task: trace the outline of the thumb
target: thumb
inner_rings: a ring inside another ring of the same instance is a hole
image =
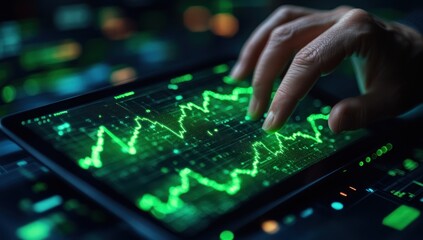
[[[344,131],[353,130],[364,127],[373,122],[381,119],[393,116],[396,111],[397,106],[396,101],[392,101],[394,98],[387,98],[382,92],[372,92],[360,96],[344,99],[335,105],[330,113],[330,116],[328,121],[330,129],[334,132],[337,133]]]

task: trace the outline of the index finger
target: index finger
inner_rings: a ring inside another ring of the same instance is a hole
[[[315,39],[301,50],[298,53],[294,58],[291,65],[288,70],[277,91],[269,109],[268,115],[263,125],[263,129],[268,132],[272,132],[280,129],[292,113],[298,103],[307,93],[322,73],[328,72],[337,66],[345,57],[350,55],[362,46],[360,45],[369,41],[363,41],[363,37],[368,37],[372,29],[368,27],[369,14],[362,10],[358,9],[352,9],[345,15],[334,25],[321,35]],[[365,28],[362,24],[366,24]]]

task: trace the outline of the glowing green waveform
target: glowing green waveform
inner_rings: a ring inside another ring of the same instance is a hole
[[[220,192],[224,192],[230,195],[234,195],[240,191],[242,183],[241,175],[255,177],[258,173],[258,166],[261,161],[260,151],[265,151],[276,157],[284,153],[283,141],[294,141],[298,138],[308,139],[317,143],[322,143],[321,137],[321,133],[316,123],[317,120],[328,120],[329,114],[313,114],[306,118],[312,129],[312,135],[299,131],[286,136],[277,132],[273,136],[277,142],[277,150],[273,151],[261,141],[254,142],[252,145],[253,154],[252,165],[250,169],[245,169],[235,168],[228,174],[230,178],[227,182],[220,183],[201,174],[189,168],[185,168],[179,171],[180,185],[169,187],[169,195],[166,202],[151,194],[145,194],[139,199],[138,204],[140,208],[146,211],[150,211],[157,216],[173,213],[185,205],[180,196],[190,191],[191,185],[191,181],[195,181],[202,185],[213,189]],[[136,124],[132,135],[127,143],[124,142],[119,138],[105,126],[100,126],[97,132],[97,143],[91,147],[91,155],[77,161],[82,168],[87,169],[90,167],[101,168],[103,164],[100,154],[104,151],[105,135],[109,136],[113,141],[121,147],[123,152],[133,155],[137,153],[136,143],[144,122],[151,126],[159,127],[183,140],[187,131],[184,125],[185,120],[188,116],[187,111],[197,110],[206,113],[210,113],[209,106],[212,98],[222,101],[238,101],[241,95],[250,95],[252,92],[252,87],[246,88],[237,87],[229,94],[222,94],[207,90],[202,93],[203,100],[200,105],[190,102],[179,105],[180,115],[177,128],[173,129],[157,121],[144,117],[137,116],[134,120]]]
[[[322,143],[321,134],[316,124],[316,120],[327,120],[330,115],[320,114],[311,114],[307,119],[313,131],[312,135],[298,131],[288,136],[285,136],[277,132],[274,136],[278,143],[278,147],[276,151],[273,151],[261,141],[254,142],[252,145],[253,155],[252,167],[249,169],[234,168],[229,174],[230,179],[224,183],[220,183],[188,168],[184,168],[179,172],[180,184],[176,186],[170,186],[168,192],[169,192],[167,202],[164,202],[154,195],[148,194],[144,194],[140,199],[138,203],[139,207],[145,211],[150,211],[157,216],[160,216],[170,214],[176,211],[185,205],[180,196],[190,191],[191,185],[191,181],[195,181],[204,186],[220,192],[224,192],[230,195],[234,195],[240,191],[242,182],[240,175],[246,175],[254,178],[258,173],[258,165],[261,161],[260,149],[267,152],[275,157],[284,153],[283,140],[295,141],[298,137],[311,140],[317,143]]]
[[[187,131],[185,128],[184,123],[187,116],[187,111],[197,110],[206,113],[210,112],[209,108],[210,102],[212,98],[222,101],[238,101],[241,95],[249,95],[253,92],[251,87],[245,88],[238,87],[233,89],[232,93],[228,94],[222,94],[207,90],[202,93],[203,101],[201,105],[198,105],[192,102],[187,102],[189,103],[179,105],[181,114],[178,120],[179,125],[177,129],[173,129],[157,121],[152,120],[148,118],[138,116],[134,119],[136,124],[132,135],[130,138],[129,142],[125,143],[105,126],[100,126],[97,132],[97,141],[95,145],[91,147],[91,155],[80,159],[77,161],[82,168],[87,169],[90,167],[100,168],[103,166],[101,156],[101,154],[104,150],[105,134],[109,136],[114,142],[120,146],[123,152],[133,155],[137,153],[137,150],[135,146],[137,140],[144,122],[156,127],[160,127],[166,130],[180,139],[184,139],[184,136]]]

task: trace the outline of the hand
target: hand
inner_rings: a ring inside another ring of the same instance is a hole
[[[287,70],[269,108],[266,120],[263,125],[264,130],[270,132],[280,129],[291,114],[298,103],[307,93],[320,76],[331,71],[345,58],[350,56],[363,61],[354,61],[357,79],[363,95],[342,100],[335,105],[330,113],[329,126],[334,133],[364,127],[377,120],[394,116],[407,110],[423,100],[423,37],[416,31],[402,24],[391,22],[385,22],[372,16],[364,10],[341,7],[328,11],[322,11],[291,6],[285,6],[278,9],[263,23],[255,31],[243,47],[237,63],[232,70],[231,77],[239,80],[245,78],[254,71],[252,84],[253,94],[249,107],[248,114],[252,119],[259,119],[267,109],[274,81],[286,68]]]

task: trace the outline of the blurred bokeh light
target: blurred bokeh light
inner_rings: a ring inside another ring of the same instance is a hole
[[[209,23],[211,16],[209,9],[203,6],[192,6],[188,8],[184,12],[183,16],[184,24],[187,28],[188,29],[193,32],[203,32],[209,30]]]
[[[118,85],[126,83],[133,81],[136,76],[136,72],[134,68],[130,67],[122,67],[112,72],[110,82],[114,85]]]
[[[213,32],[214,33],[219,36],[226,37],[232,37],[238,32],[239,26],[238,19],[233,15],[229,13],[220,13],[213,16],[210,22],[211,28]]]
[[[289,1],[265,0],[261,1],[249,0],[179,0],[175,1],[155,0],[125,0],[91,1],[77,0],[69,1],[33,0],[6,1],[0,10],[0,113],[5,113],[35,106],[105,86],[121,84],[134,79],[137,75],[141,77],[225,55],[235,55],[254,28],[278,6],[282,3],[298,4],[318,8],[333,8],[339,4],[332,1],[309,2],[305,0]],[[401,18],[404,14],[398,7],[390,8],[382,1],[371,1],[357,0],[344,3],[369,9],[381,16],[390,19]]]

